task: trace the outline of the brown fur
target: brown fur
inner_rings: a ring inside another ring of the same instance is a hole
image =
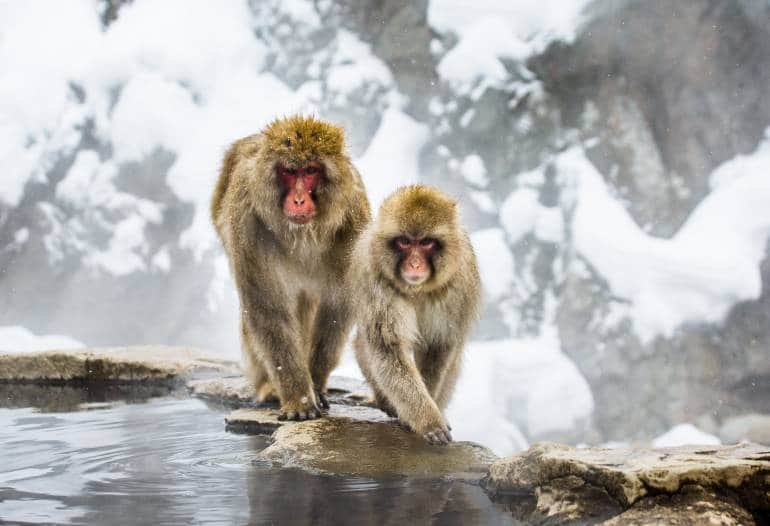
[[[342,129],[314,118],[297,116],[275,121],[260,133],[235,141],[226,152],[211,204],[212,219],[228,256],[240,298],[242,343],[248,374],[260,399],[278,396],[284,417],[301,419],[319,416],[318,405],[325,403],[324,393],[329,374],[336,365],[351,324],[350,294],[344,286],[353,245],[370,219],[369,206],[360,177],[345,153]],[[309,161],[317,161],[324,165],[325,175],[315,193],[316,215],[311,224],[300,226],[290,224],[282,210],[282,191],[277,182],[276,165],[297,166]]]
[[[467,234],[459,227],[455,202],[437,189],[419,185],[399,189],[384,202],[375,221],[360,238],[354,251],[352,281],[358,297],[359,326],[354,345],[357,359],[375,394],[375,399],[386,412],[396,416],[413,430],[435,443],[444,443],[452,439],[442,412],[449,401],[458,375],[464,343],[477,316],[480,302],[480,280],[474,253]],[[432,258],[433,273],[428,280],[418,286],[410,285],[400,277],[398,255],[392,248],[392,239],[407,234],[416,237],[438,238],[442,245],[441,251]]]

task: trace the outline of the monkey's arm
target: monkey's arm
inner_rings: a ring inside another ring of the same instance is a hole
[[[366,360],[377,387],[385,396],[395,410],[399,418],[417,433],[422,435],[431,443],[448,443],[452,438],[441,412],[428,391],[416,366],[408,355],[408,343],[409,339],[398,333],[405,325],[401,316],[393,317],[386,315],[367,323],[364,329],[367,347]]]

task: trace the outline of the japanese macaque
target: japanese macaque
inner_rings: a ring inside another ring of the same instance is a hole
[[[261,132],[238,140],[226,152],[211,204],[213,222],[229,259],[241,305],[241,336],[248,377],[254,386],[258,402],[277,397],[281,404],[280,419],[302,420],[320,417],[320,408],[328,408],[325,392],[329,374],[336,365],[351,325],[350,295],[345,287],[352,247],[370,219],[369,206],[360,176],[346,154],[342,129],[312,117],[295,116],[274,121]]]
[[[356,245],[350,277],[358,300],[357,317],[359,325],[354,344],[357,360],[374,393],[376,405],[434,444],[446,444],[452,440],[450,429],[442,413],[450,398],[458,376],[464,343],[478,315],[480,300],[480,281],[475,256],[467,234],[459,226],[455,201],[436,189],[419,185],[401,188],[385,200],[374,223],[369,226]]]

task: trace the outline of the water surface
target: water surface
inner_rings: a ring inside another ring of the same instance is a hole
[[[71,387],[43,388],[32,386],[2,386],[0,396],[0,430],[0,522],[63,524],[341,524],[513,524],[512,516],[490,501],[479,487],[460,481],[381,480],[315,475],[298,470],[270,468],[253,462],[257,453],[266,446],[268,438],[227,433],[224,428],[224,411],[168,391],[128,392],[124,390],[97,392]]]

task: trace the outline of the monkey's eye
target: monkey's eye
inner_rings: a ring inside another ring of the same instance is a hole
[[[320,170],[318,166],[312,164],[308,166],[307,165],[306,171],[305,169],[306,174],[313,175],[318,174]]]
[[[411,239],[405,236],[399,236],[394,239],[394,244],[398,249],[403,250],[409,249],[411,247],[412,243]]]
[[[419,241],[420,246],[426,249],[432,250],[438,248],[438,241],[432,238],[424,238]]]

